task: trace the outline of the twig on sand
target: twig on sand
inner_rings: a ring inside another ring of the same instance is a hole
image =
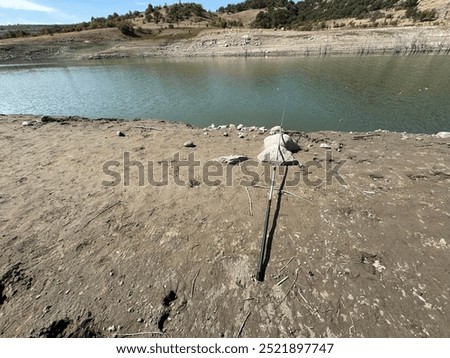
[[[164,333],[162,332],[153,331],[151,332],[141,332],[133,333],[117,334],[120,335],[122,337],[127,337],[143,335],[149,334],[156,335],[164,335]]]
[[[278,272],[278,273],[282,273],[280,272],[282,271],[292,262],[295,257],[294,255]]]
[[[289,277],[287,276],[285,277],[276,284],[275,286],[279,286],[286,281]]]
[[[349,328],[349,336],[352,336],[352,328],[354,332],[355,328],[354,323],[351,312],[349,315],[351,320],[352,324]]]
[[[193,279],[191,287],[190,297],[192,298],[194,294],[196,280],[200,272],[200,270],[199,268],[196,274]]]
[[[142,126],[134,126],[134,128],[137,128],[149,130],[162,131],[162,129],[154,127]]]
[[[249,207],[250,215],[253,216],[252,204],[252,200],[251,199],[250,194],[247,187],[244,186],[244,188],[246,191],[248,198],[249,203]]]
[[[295,274],[296,275],[294,280],[291,286],[286,294],[283,299],[279,302],[275,308],[275,309],[279,307],[284,301],[287,297],[296,283],[298,276],[298,271],[300,270],[296,269]]]
[[[245,318],[235,338],[239,338],[248,319],[252,312],[250,311]]]

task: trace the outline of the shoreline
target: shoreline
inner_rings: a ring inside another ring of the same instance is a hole
[[[40,125],[53,122],[58,123],[64,122],[68,123],[73,122],[113,122],[123,123],[144,122],[150,122],[164,124],[178,125],[193,129],[207,131],[219,131],[223,129],[232,129],[236,130],[236,124],[224,124],[213,127],[209,126],[207,127],[199,126],[182,121],[148,118],[138,118],[128,119],[115,117],[107,118],[103,117],[99,118],[90,117],[86,117],[75,115],[66,116],[62,115],[46,115],[24,114],[6,114],[0,113],[0,121],[17,121],[30,122],[29,126]],[[375,130],[363,131],[344,131],[340,130],[326,129],[311,131],[302,131],[293,129],[285,128],[285,132],[289,134],[312,133],[337,133],[360,134],[377,134],[381,133],[388,134],[395,134],[420,138],[439,138],[439,133],[449,133],[445,127],[440,132],[434,133],[421,133],[402,131],[394,131],[381,128]],[[259,128],[265,128],[261,134],[266,134],[270,132],[271,128],[259,125],[244,125],[242,131],[245,131],[257,133]]]
[[[308,31],[280,31],[253,29],[203,29],[198,35],[184,39],[176,39],[178,32],[187,32],[189,28],[167,30],[149,39],[133,39],[121,35],[117,29],[108,29],[101,31],[88,30],[83,33],[58,34],[33,38],[0,40],[0,62],[7,63],[55,60],[98,60],[102,59],[162,57],[160,58],[216,57],[278,57],[283,56],[306,57],[346,56],[413,55],[419,54],[450,55],[450,32],[447,26],[431,26],[426,27],[385,28]]]

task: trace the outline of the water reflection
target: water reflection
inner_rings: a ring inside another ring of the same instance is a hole
[[[80,115],[90,117],[154,118],[183,121],[202,126],[211,124],[236,123],[272,126],[279,123],[286,96],[287,100],[285,120],[286,128],[302,130],[327,130],[363,131],[381,128],[400,131],[433,133],[442,130],[448,130],[448,115],[450,108],[450,66],[447,56],[427,56],[389,57],[314,58],[182,59],[125,60],[96,62],[80,65],[53,66],[48,64],[34,67],[0,67],[0,113],[18,113]]]

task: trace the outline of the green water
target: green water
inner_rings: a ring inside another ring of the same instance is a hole
[[[275,58],[190,59],[174,60],[167,59],[133,60],[85,63],[76,65],[6,66],[0,67],[0,113],[11,114],[22,113],[56,115],[78,115],[92,118],[115,117],[128,119],[139,118],[150,118],[182,121],[201,126],[226,124],[230,123],[270,127],[279,124],[284,109],[286,128],[306,131],[321,130],[363,131],[382,129],[420,133],[434,133],[450,129],[450,62],[448,56],[424,56],[392,57]]]

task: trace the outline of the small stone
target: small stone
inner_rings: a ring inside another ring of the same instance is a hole
[[[120,286],[121,286],[125,283],[123,281],[119,281],[118,284]]]
[[[236,127],[236,125],[234,124],[229,124],[229,128],[231,129],[235,129]]]
[[[326,143],[321,143],[320,146],[320,148],[326,149],[330,149],[332,148],[331,145],[330,145]]]
[[[243,138],[245,138],[245,134],[241,132],[239,132],[238,137],[242,139]]]
[[[142,318],[138,318],[137,321],[139,323],[143,323],[144,321],[144,319]]]
[[[196,147],[196,145],[191,141],[186,141],[183,145],[184,147],[191,148]]]
[[[239,124],[236,128],[238,130],[240,130],[244,128],[244,125],[243,124]]]
[[[131,307],[130,308],[129,307],[127,311],[129,312],[127,313],[130,313],[134,312],[134,309]]]
[[[117,131],[116,135],[120,137],[125,137],[125,134],[123,132],[119,131]]]
[[[229,133],[228,135],[228,132],[224,132],[223,135],[223,136],[228,137]]]
[[[446,246],[447,244],[446,240],[442,238],[442,240],[441,238],[439,242],[442,246]]]
[[[445,139],[446,138],[450,138],[450,132],[438,132],[436,135],[437,138]]]
[[[110,325],[107,329],[107,331],[112,332],[116,331],[116,328],[113,324],[111,327]]]
[[[30,126],[33,124],[29,123],[31,122],[25,121],[23,123],[22,121],[22,126]]]
[[[39,294],[35,296],[35,299],[38,299],[42,296]]]
[[[219,129],[224,129],[228,127],[228,125],[220,125],[216,128]]]

